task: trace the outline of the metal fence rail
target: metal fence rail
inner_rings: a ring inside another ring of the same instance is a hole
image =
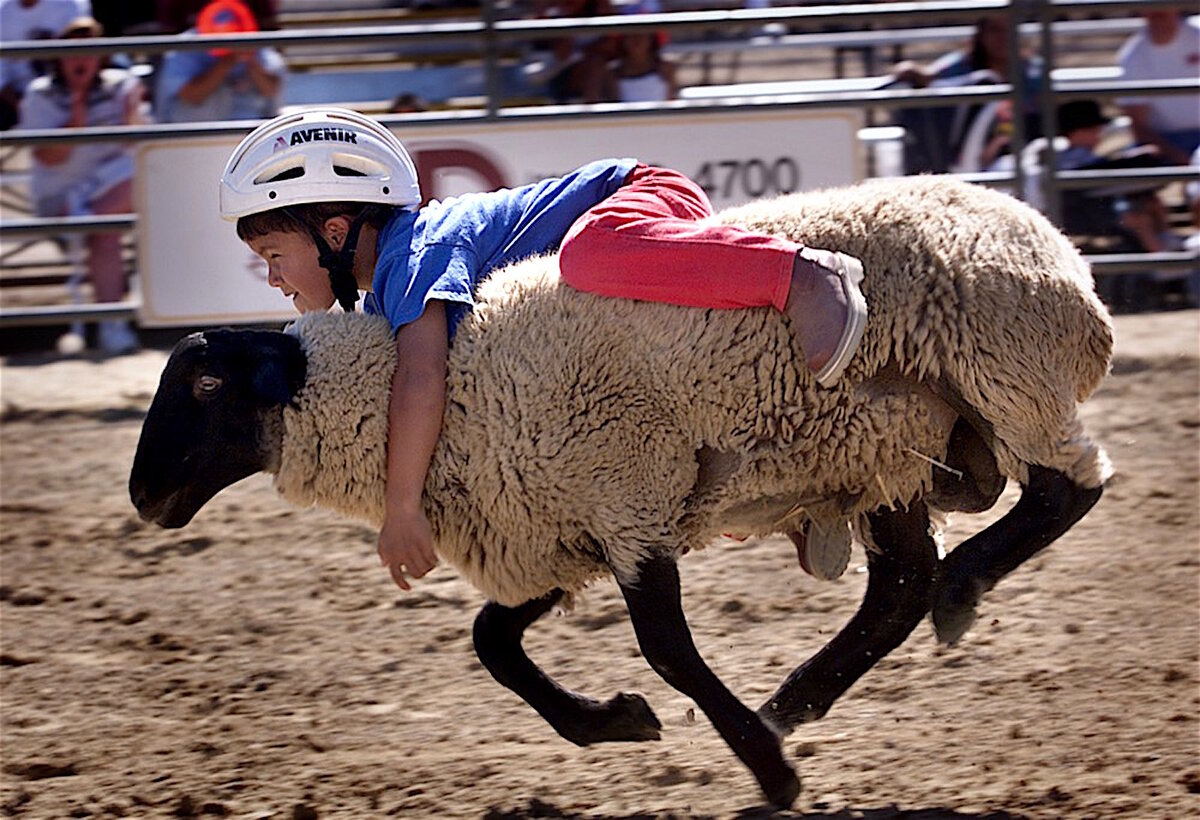
[[[9,238],[23,236],[35,236],[124,232],[135,227],[138,221],[135,214],[119,214],[117,215],[83,216],[49,218],[33,217],[0,221],[0,238]]]
[[[1194,252],[1174,252],[1086,255],[1085,259],[1091,264],[1093,273],[1101,275],[1144,272],[1148,267],[1160,271],[1188,271],[1196,269],[1198,257]]]
[[[442,126],[454,123],[522,120],[527,121],[574,118],[584,115],[594,118],[637,115],[657,116],[665,112],[702,112],[725,113],[732,111],[822,107],[873,107],[887,110],[1003,100],[1014,92],[1011,84],[965,85],[953,88],[883,89],[866,91],[794,93],[749,98],[675,100],[659,103],[611,103],[506,107],[493,112],[471,110],[387,115],[375,118],[383,124],[413,128]],[[171,123],[135,126],[83,127],[68,129],[32,129],[6,132],[2,142],[7,145],[72,144],[107,141],[138,142],[191,137],[242,135],[260,123],[256,120],[207,123]],[[1166,95],[1200,90],[1200,78],[1117,83],[1087,82],[1060,82],[1054,90],[1064,96]]]
[[[51,306],[38,306],[4,309],[0,310],[0,328],[21,327],[32,327],[63,324],[79,321],[95,322],[114,319],[135,319],[141,304],[135,300],[126,300],[120,302]]]

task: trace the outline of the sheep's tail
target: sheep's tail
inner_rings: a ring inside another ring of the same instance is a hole
[[[1084,289],[1082,332],[1068,342],[1074,345],[1075,402],[1080,404],[1091,396],[1110,372],[1115,340],[1111,315],[1096,293],[1090,267],[1072,245],[1073,256],[1092,287]],[[1077,415],[1073,410],[1056,450],[1059,458],[1070,465],[1064,472],[1081,487],[1092,488],[1101,486],[1112,476],[1114,468],[1104,448],[1087,434]]]
[[[1074,338],[1062,340],[1073,346],[1079,367],[1076,372],[1075,396],[1076,402],[1082,402],[1089,398],[1110,371],[1115,341],[1111,315],[1096,293],[1091,267],[1072,246],[1072,254],[1080,277],[1086,280],[1088,286],[1081,289],[1085,299],[1081,305],[1081,332]]]
[[[1000,469],[1009,476],[1025,482],[1029,465],[1039,465],[1061,471],[1082,488],[1100,487],[1112,474],[1112,465],[1103,448],[1085,431],[1077,407],[1095,391],[1110,370],[1114,343],[1111,315],[1096,294],[1089,266],[1067,238],[1054,230],[1057,247],[1043,260],[1048,266],[1047,275],[1033,280],[1029,290],[1013,303],[1028,306],[1006,316],[984,316],[987,311],[976,311],[974,340],[992,336],[968,358],[958,349],[943,358],[943,371],[970,406],[992,425],[995,436],[994,449]]]

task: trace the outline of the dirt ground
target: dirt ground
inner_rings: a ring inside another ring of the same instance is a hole
[[[469,630],[481,596],[444,566],[406,595],[377,566],[371,532],[322,512],[292,510],[260,475],[222,493],[184,530],[165,531],[139,521],[127,498],[126,481],[141,421],[167,353],[152,350],[108,361],[12,357],[0,363],[0,573],[0,815],[28,818],[217,816],[303,818],[746,817],[767,816],[752,778],[689,701],[666,687],[640,658],[616,587],[602,584],[572,614],[535,625],[526,642],[531,655],[569,686],[605,698],[620,689],[645,692],[666,727],[661,742],[578,748],[558,738],[526,705],[493,682],[472,655]],[[1115,372],[1083,411],[1089,426],[1108,448],[1118,471],[1098,507],[1053,547],[1008,578],[985,600],[978,623],[958,647],[938,648],[927,620],[820,721],[789,736],[784,747],[805,781],[797,810],[818,818],[1200,818],[1200,356],[1200,313],[1182,311],[1119,317]],[[683,561],[685,602],[700,650],[730,687],[754,707],[851,616],[866,583],[861,553],[838,583],[819,583],[800,571],[787,541],[718,544]],[[984,519],[958,518],[952,544]]]

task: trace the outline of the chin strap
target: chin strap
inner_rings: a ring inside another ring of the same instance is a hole
[[[353,274],[355,252],[361,228],[368,217],[379,209],[368,206],[351,223],[346,237],[340,250],[334,250],[316,229],[309,229],[318,251],[318,264],[327,270],[335,299],[345,312],[354,312],[359,296],[358,284]]]

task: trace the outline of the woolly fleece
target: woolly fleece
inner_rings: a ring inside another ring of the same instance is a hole
[[[940,379],[953,387],[995,427],[997,464],[1007,477],[1024,480],[1029,462],[1059,469],[1084,486],[1097,487],[1111,471],[1105,454],[1083,431],[1075,411],[1107,372],[1112,349],[1112,325],[1079,252],[1038,213],[1004,194],[942,178],[926,176],[790,196],[723,212],[718,218],[856,255],[864,261],[870,318],[861,348],[835,390],[817,387],[782,314],[771,309],[703,310],[595,297],[560,284],[554,256],[530,259],[495,273],[479,288],[477,309],[460,326],[451,352],[443,432],[426,483],[426,504],[439,553],[491,599],[513,606],[559,588],[573,593],[609,569],[631,580],[642,556],[701,547],[723,530],[762,534],[801,526],[805,517],[857,516],[883,505],[906,504],[931,487],[933,459],[942,460],[955,415],[926,385]],[[308,382],[288,409],[276,488],[293,503],[324,505],[379,527],[382,519],[388,386],[395,361],[391,333],[382,318],[337,314],[303,316],[293,327],[308,355]]]

